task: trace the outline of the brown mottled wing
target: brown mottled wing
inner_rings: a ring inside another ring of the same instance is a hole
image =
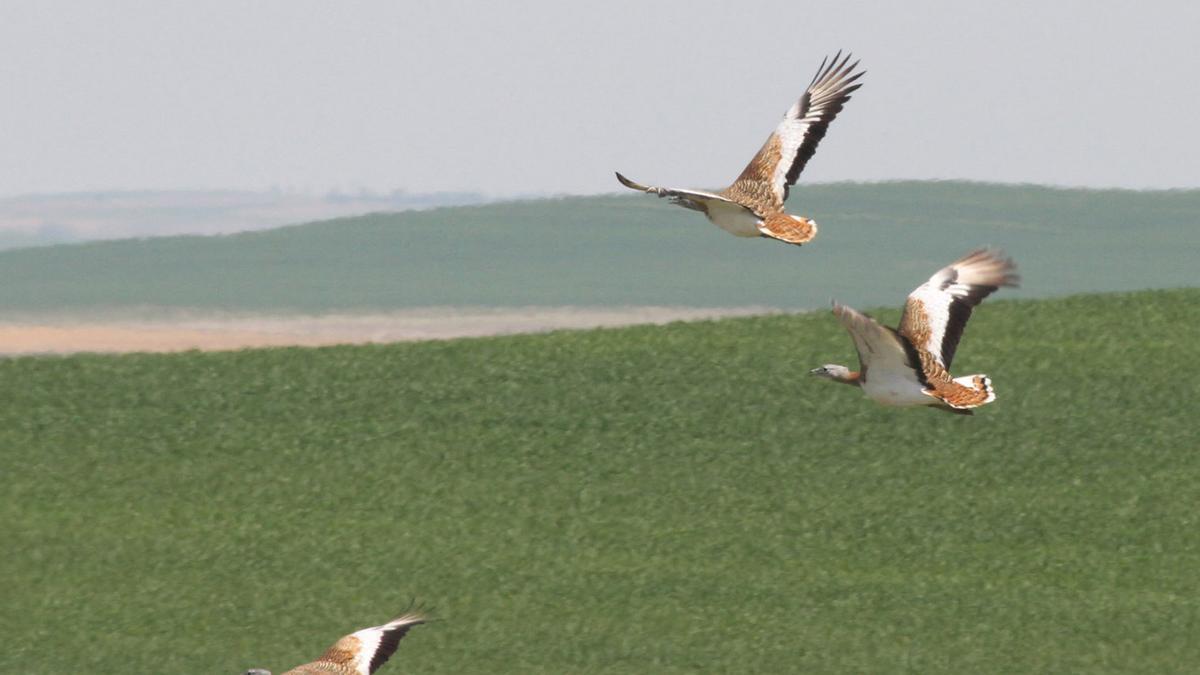
[[[856,82],[866,71],[854,72],[859,62],[849,63],[851,55],[842,56],[840,51],[831,59],[825,58],[805,92],[787,112],[783,119],[752,160],[725,193],[736,201],[751,201],[760,207],[759,214],[781,210],[788,196],[790,187],[796,183],[807,162],[813,155],[831,123],[861,84]]]
[[[899,333],[919,349],[928,352],[942,368],[949,369],[966,324],[976,306],[1000,287],[1016,287],[1019,281],[1013,261],[1001,252],[978,248],[936,273],[926,282],[910,292],[899,327]]]
[[[851,336],[859,357],[861,378],[865,382],[871,377],[871,373],[890,372],[909,380],[920,388],[927,387],[915,350],[895,331],[878,323],[872,318],[853,309],[835,302],[833,306],[833,313]]]
[[[288,671],[283,675],[312,675],[320,673],[334,673],[338,675],[359,675],[359,671],[355,666],[362,648],[362,642],[353,634],[340,639],[315,661]]]

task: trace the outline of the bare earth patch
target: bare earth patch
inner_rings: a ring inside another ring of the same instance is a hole
[[[424,309],[375,314],[260,316],[174,313],[157,317],[30,317],[0,322],[0,354],[59,354],[81,352],[164,352],[190,350],[229,350],[257,347],[286,346],[312,346],[430,340],[644,324],[652,324],[765,314],[778,311],[763,307],[723,308],[639,307],[599,309],[534,307],[494,309]]]

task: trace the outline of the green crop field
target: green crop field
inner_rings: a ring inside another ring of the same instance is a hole
[[[758,239],[737,240],[693,213],[646,195],[565,198],[363,216],[231,236],[154,238],[0,252],[0,315],[9,318],[18,313],[143,311],[160,307],[242,311],[373,311],[434,306],[637,305],[827,307],[831,297],[862,306],[894,304],[931,273],[973,248],[989,244],[1005,248],[1020,264],[1025,287],[1008,297],[1049,297],[1075,293],[1189,286],[1200,284],[1195,254],[1200,215],[1200,190],[1141,192],[959,183],[901,182],[877,184],[838,184],[797,187],[788,203],[792,212],[813,216],[821,226],[819,237],[802,249]]]
[[[973,417],[879,407],[854,390],[808,377],[812,366],[854,358],[850,341],[827,312],[652,327],[383,346],[0,360],[0,534],[3,538],[0,673],[238,673],[254,665],[282,669],[314,657],[342,633],[389,619],[415,598],[436,608],[437,622],[414,629],[383,673],[985,672],[1194,673],[1200,663],[1200,358],[1199,289],[989,302],[975,314],[955,363],[956,373],[989,372],[1000,398]]]

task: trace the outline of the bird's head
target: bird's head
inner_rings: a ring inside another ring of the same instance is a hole
[[[244,675],[272,675],[270,671],[263,669],[255,668],[245,671]]]
[[[850,379],[852,371],[847,367],[843,365],[833,364],[826,364],[817,368],[810,370],[810,375],[823,378],[840,381],[845,381]]]

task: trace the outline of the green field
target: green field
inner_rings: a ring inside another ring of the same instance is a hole
[[[854,390],[807,377],[813,365],[854,358],[850,341],[827,312],[666,326],[383,346],[2,360],[0,534],[3,538],[0,673],[236,673],[255,665],[279,670],[315,656],[343,632],[390,618],[415,598],[435,607],[439,622],[414,629],[384,673],[984,672],[1193,673],[1200,665],[1200,421],[1199,289],[1038,300],[990,300],[975,314],[955,364],[957,373],[989,372],[1000,398],[973,417],[878,407]]]
[[[0,316],[31,312],[100,312],[162,307],[244,311],[372,311],[429,306],[632,305],[827,307],[831,297],[860,306],[891,305],[933,272],[972,248],[989,244],[1005,248],[1020,263],[1025,288],[1008,297],[1050,297],[1075,293],[1189,286],[1200,284],[1195,254],[1200,214],[1200,190],[1170,191],[1085,190],[947,182],[900,182],[876,184],[838,184],[797,187],[788,203],[792,211],[814,217],[822,226],[817,240],[801,249],[757,239],[736,240],[698,215],[646,195],[564,198],[364,216],[232,236],[154,238],[0,252]]]

